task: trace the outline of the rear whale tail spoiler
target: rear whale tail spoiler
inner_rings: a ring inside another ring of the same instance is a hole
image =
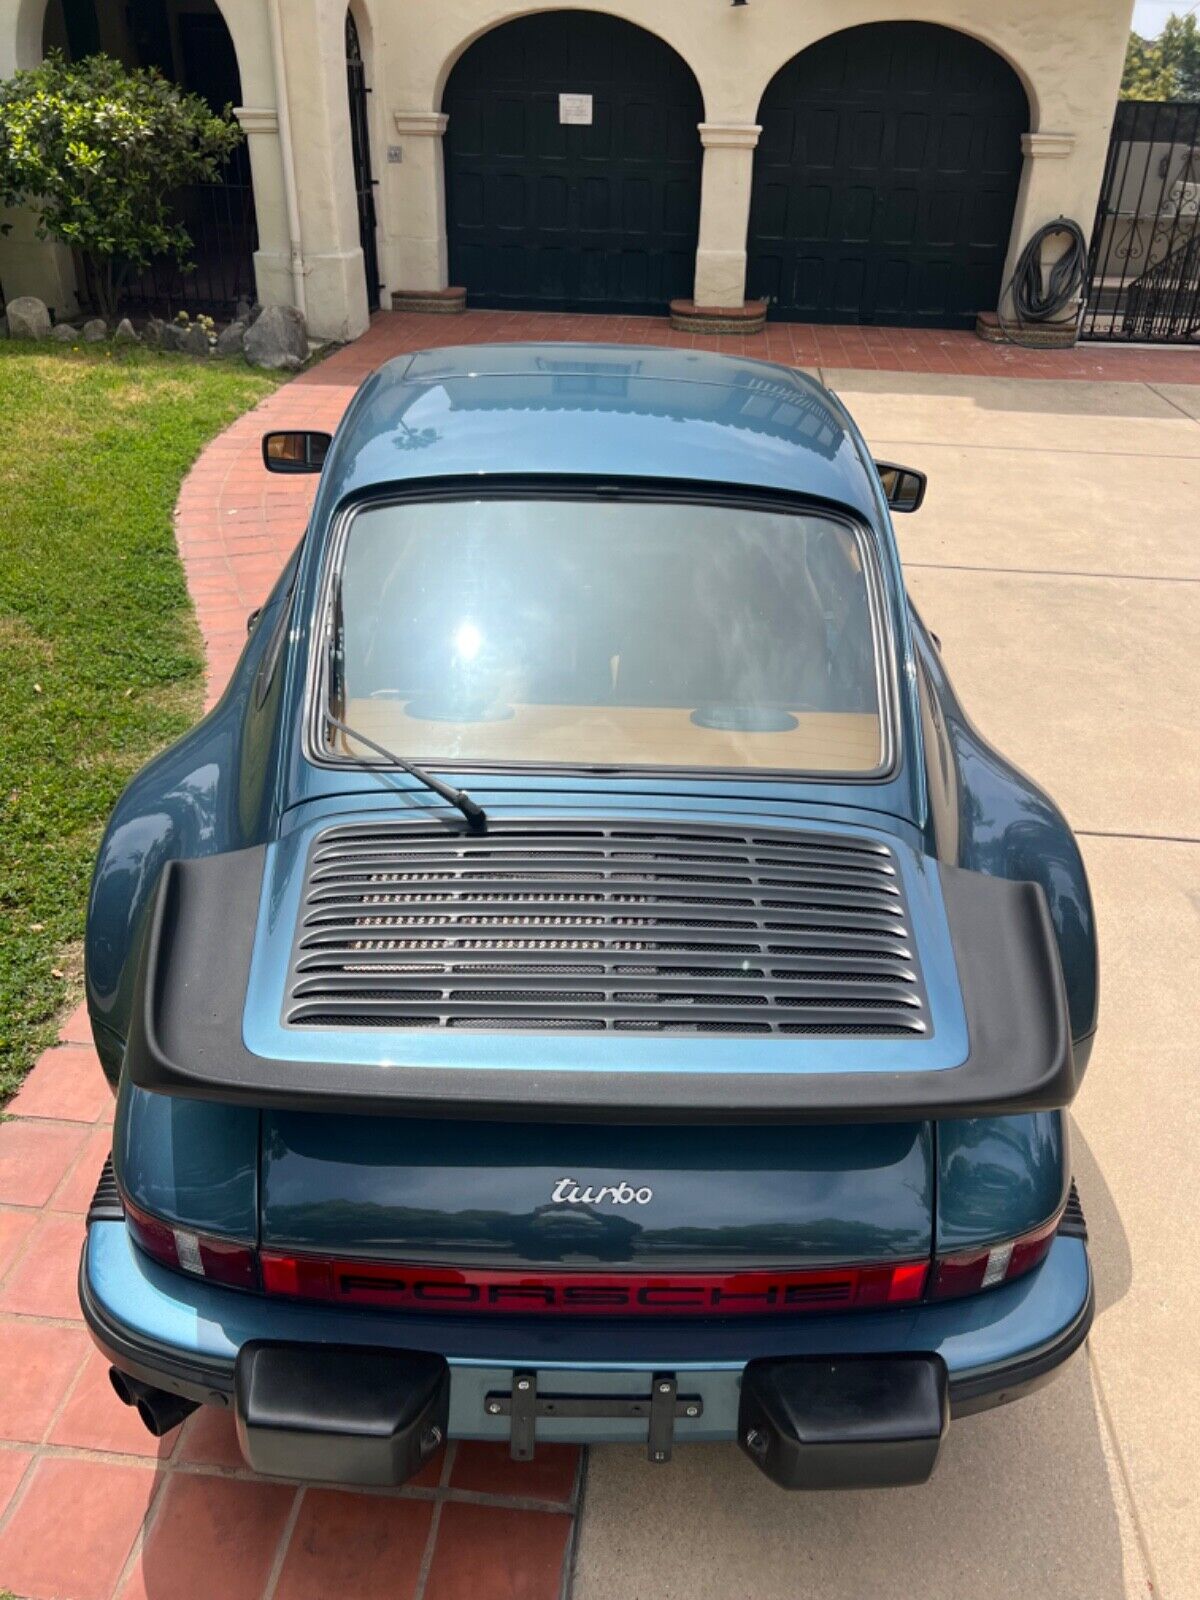
[[[520,1120],[636,1122],[862,1122],[995,1116],[1061,1108],[1073,1101],[1083,1069],[1076,1066],[1057,941],[1043,889],[936,863],[967,1026],[968,1052],[959,1065],[898,1071],[622,1071],[365,1064],[337,1060],[337,1030],[329,1030],[329,1061],[291,1060],[256,1054],[243,1041],[243,1021],[267,850],[261,848],[166,864],[157,888],[142,948],[125,1063],[131,1082],[153,1092],[292,1110]],[[563,1034],[563,1054],[569,1056],[571,1035]]]

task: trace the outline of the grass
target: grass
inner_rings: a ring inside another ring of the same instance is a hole
[[[1,342],[0,347],[0,1104],[12,1092],[82,993],[81,946],[90,869],[104,821],[127,778],[153,753],[193,723],[202,704],[202,652],[172,531],[171,513],[181,480],[206,441],[273,388],[277,379],[242,366],[139,351],[77,350]]]

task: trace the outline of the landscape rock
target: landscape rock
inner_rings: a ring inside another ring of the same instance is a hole
[[[162,319],[155,317],[150,317],[145,325],[143,332],[143,341],[148,348],[163,348],[163,332],[165,325]]]
[[[7,302],[6,308],[9,336],[15,339],[43,339],[49,336],[51,329],[50,313],[44,302],[34,296],[21,296]]]
[[[247,325],[241,319],[228,325],[218,336],[214,353],[219,357],[229,357],[243,353]]]
[[[78,337],[78,330],[68,323],[58,323],[52,328],[50,338],[63,343],[73,343]]]
[[[265,308],[247,332],[245,339],[245,358],[251,365],[271,370],[295,370],[304,364],[310,354],[304,316],[293,307],[270,306]]]
[[[85,343],[93,344],[103,342],[107,339],[108,333],[107,324],[103,318],[92,318],[85,322],[82,329],[82,338]]]
[[[186,353],[196,356],[208,356],[210,348],[208,335],[204,327],[196,322],[185,329],[182,343],[180,347]]]
[[[181,351],[184,347],[184,342],[189,330],[186,326],[174,322],[161,324],[160,337],[161,348],[170,351]]]
[[[138,335],[132,324],[128,318],[123,318],[118,324],[114,334],[114,343],[139,343]]]
[[[237,301],[235,316],[235,320],[245,325],[250,323],[252,315],[252,307],[250,302],[243,297]]]

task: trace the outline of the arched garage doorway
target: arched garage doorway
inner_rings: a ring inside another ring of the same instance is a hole
[[[701,92],[688,65],[658,37],[619,18],[573,10],[528,16],[498,27],[471,44],[455,66],[444,91],[447,224],[451,282],[465,286],[472,305],[661,313],[671,298],[691,295],[698,230],[701,154],[697,126],[703,117]]]
[[[748,249],[748,295],[771,300],[773,315],[795,321],[972,327],[977,312],[996,308],[1022,162],[1020,136],[1029,126],[1028,101],[1014,69],[985,45],[954,30],[924,23],[890,22],[856,27],[824,38],[790,61],[769,84],[758,111],[763,130],[756,157]]]

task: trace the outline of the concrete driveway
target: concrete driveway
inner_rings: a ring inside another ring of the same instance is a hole
[[[1102,944],[1102,1025],[1086,1083],[1075,1109],[1075,1169],[1091,1230],[1099,1309],[1089,1346],[1050,1387],[1016,1405],[956,1424],[929,1486],[884,1494],[788,1496],[770,1486],[731,1446],[685,1450],[668,1470],[650,1468],[637,1450],[591,1450],[576,1566],[575,1600],[700,1600],[706,1596],[830,1600],[970,1594],[974,1600],[1104,1600],[1152,1594],[1182,1600],[1200,1595],[1200,1137],[1200,423],[1200,388],[825,370],[880,455],[926,469],[932,481],[923,511],[897,521],[913,599],[942,641],[949,670],[981,729],[1053,792],[1081,836],[1097,902]]]

